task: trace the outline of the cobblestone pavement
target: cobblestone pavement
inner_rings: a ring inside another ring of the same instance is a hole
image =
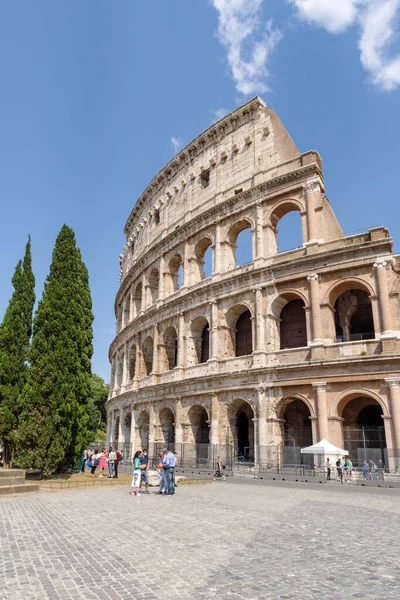
[[[238,600],[284,599],[341,600],[352,598],[382,600],[400,598],[400,537],[399,532],[400,490],[374,490],[342,486],[335,482],[314,489],[302,484],[255,485],[217,482],[211,485],[179,486],[176,497],[147,496],[131,498],[126,487],[55,491],[42,491],[37,495],[0,499],[0,598],[9,600],[58,599],[98,599],[195,600],[199,599]]]

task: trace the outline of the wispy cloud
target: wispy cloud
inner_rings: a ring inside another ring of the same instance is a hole
[[[237,91],[245,95],[264,92],[268,91],[267,81],[269,74],[267,66],[270,56],[281,37],[280,32],[272,27],[272,21],[261,23],[261,9],[263,0],[212,0],[212,4],[218,12],[219,21],[218,28],[218,39],[226,48],[228,62]]]
[[[332,33],[336,33],[344,31],[352,25],[357,24],[360,31],[359,46],[361,54],[361,62],[366,71],[370,73],[373,83],[382,89],[389,90],[393,89],[400,85],[400,54],[390,55],[391,45],[395,38],[396,28],[400,11],[400,0],[288,0],[288,2],[296,7],[300,18],[310,23],[314,23]]]
[[[398,23],[398,18],[400,15],[400,0],[377,0],[370,3],[360,18],[362,27],[362,33],[359,45],[361,53],[361,60],[364,68],[370,72],[374,83],[386,90],[391,90],[400,85],[400,53],[393,56],[389,56],[389,48],[395,37],[395,28]]]
[[[331,33],[337,33],[343,31],[353,24],[356,18],[358,9],[360,5],[364,4],[364,0],[288,0],[290,4],[296,7],[299,17],[303,20],[309,23],[314,23],[324,28]]]
[[[400,86],[400,53],[393,52],[393,46],[397,36],[400,19],[400,0],[286,0],[287,4],[293,7],[298,18],[304,22],[323,28],[330,34],[339,34],[354,26],[358,41],[361,63],[371,78],[372,83],[381,89],[390,90]],[[270,57],[282,35],[280,31],[272,25],[272,20],[262,21],[262,13],[265,0],[211,0],[212,5],[218,12],[218,39],[226,48],[229,67],[237,90],[245,95],[269,91],[268,81],[269,77],[268,64]]]
[[[177,153],[182,146],[182,140],[178,138],[173,136],[172,138],[171,136],[171,143],[173,147],[175,153]]]
[[[225,116],[230,112],[230,110],[222,107],[220,107],[213,112],[213,121],[217,121],[221,119]]]

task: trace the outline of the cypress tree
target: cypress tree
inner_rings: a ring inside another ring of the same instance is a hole
[[[3,460],[5,467],[11,468],[15,455],[18,435],[19,419],[23,407],[22,394],[28,375],[28,362],[29,344],[32,331],[32,313],[35,300],[35,279],[32,271],[31,248],[31,241],[28,237],[23,261],[18,262],[12,280],[14,290],[0,327],[0,440],[3,447]]]
[[[74,231],[64,224],[56,240],[49,274],[45,283],[43,295],[34,318],[33,331],[30,359],[30,377],[24,392],[27,405],[21,429],[21,464],[39,469],[46,475],[50,475],[54,470],[74,466],[90,435],[88,428],[91,388],[92,326],[93,318],[87,268],[83,262],[80,251],[76,246]]]

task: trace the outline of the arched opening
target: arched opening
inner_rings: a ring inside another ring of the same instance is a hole
[[[135,375],[136,363],[136,344],[132,344],[129,350],[129,378],[130,380],[134,379]]]
[[[303,347],[307,346],[307,334],[305,308],[304,302],[300,299],[295,299],[288,302],[283,308],[280,315],[280,349],[286,349],[290,348]]]
[[[245,310],[238,318],[236,324],[235,347],[235,353],[236,357],[249,355],[253,353],[252,343],[252,327],[251,314],[249,310]]]
[[[371,398],[359,396],[353,398],[348,401],[344,400],[341,404],[345,403],[343,407],[342,414],[343,438],[344,448],[349,451],[350,457],[355,466],[362,466],[365,460],[373,460],[378,466],[382,463],[387,465],[386,442],[382,407],[377,401]]]
[[[139,437],[141,448],[139,449],[144,449],[144,448],[148,449],[149,445],[149,415],[147,411],[143,410],[139,416],[138,423]]]
[[[167,369],[170,370],[174,369],[177,365],[178,336],[175,328],[171,326],[167,328],[164,334],[164,341],[165,351],[167,362]]]
[[[169,262],[169,269],[167,281],[168,293],[173,293],[177,291],[183,284],[183,263],[182,258],[180,254],[176,254]]]
[[[124,360],[123,354],[119,354],[118,357],[116,372],[116,378],[117,388],[121,387],[123,379],[123,358]]]
[[[124,305],[123,314],[123,325],[126,326],[128,325],[130,318],[130,305],[131,297],[129,294],[126,298],[123,307]]]
[[[202,238],[196,245],[194,253],[196,258],[196,264],[193,270],[193,283],[196,283],[206,278],[211,276],[213,271],[213,257],[212,242],[210,238]]]
[[[163,408],[160,413],[159,417],[160,423],[160,442],[165,445],[172,449],[172,445],[175,440],[174,425],[174,415],[171,409],[167,408]]]
[[[356,289],[349,289],[341,294],[337,299],[334,305],[335,315],[335,342],[342,342],[373,339],[375,338],[375,332],[371,301],[369,296],[364,290]]]
[[[291,210],[282,217],[275,226],[276,232],[277,253],[288,251],[303,246],[301,215],[298,210]]]
[[[134,309],[134,317],[136,317],[140,314],[141,310],[142,302],[142,295],[143,287],[141,281],[136,287],[134,295],[134,303],[133,301]]]
[[[206,318],[201,316],[194,319],[191,325],[191,335],[194,347],[194,361],[198,364],[207,362],[210,357],[210,345],[209,324]]]
[[[143,343],[143,349],[142,347],[144,364],[145,366],[146,376],[150,375],[153,369],[153,351],[154,345],[152,336],[147,336]]]
[[[230,438],[234,448],[234,454],[237,460],[242,461],[250,462],[254,461],[254,412],[250,405],[244,401],[238,400],[228,409],[228,419],[231,430]]]
[[[159,295],[159,272],[157,269],[153,269],[150,274],[148,283],[150,292],[151,304],[155,304],[158,299]]]
[[[312,445],[312,427],[310,410],[304,401],[296,399],[286,401],[284,406],[280,412],[280,418],[284,421],[281,425],[282,429],[283,457],[282,455],[283,464],[290,465],[302,464],[304,462],[313,461],[313,455],[301,455],[301,448]]]
[[[252,262],[253,258],[253,248],[251,224],[246,220],[241,220],[232,225],[228,233],[229,247],[226,248],[227,252],[225,258],[226,263],[225,266],[227,270]]]

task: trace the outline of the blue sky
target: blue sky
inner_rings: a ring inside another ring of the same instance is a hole
[[[37,298],[41,295],[56,235],[64,222],[73,228],[89,271],[95,318],[93,371],[109,379],[108,348],[115,330],[114,299],[118,286],[118,258],[124,243],[123,226],[136,200],[150,179],[179,149],[220,116],[257,94],[275,109],[302,152],[316,148],[322,156],[327,194],[345,232],[349,233],[382,224],[389,227],[398,252],[400,248],[400,224],[398,216],[396,178],[399,169],[400,109],[400,0],[185,0],[141,2],[130,0],[57,0],[4,0],[0,4],[0,274],[0,319],[12,294],[11,279],[17,261],[22,257],[27,236],[31,234]],[[289,245],[297,246],[296,231],[288,234]]]

